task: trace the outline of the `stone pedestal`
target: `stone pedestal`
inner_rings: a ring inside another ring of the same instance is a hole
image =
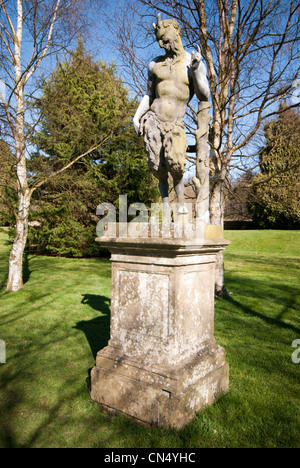
[[[95,365],[91,374],[91,397],[106,407],[123,412],[138,419],[152,424],[180,428],[190,421],[196,412],[210,405],[229,390],[229,370],[224,349],[217,345],[214,338],[214,267],[216,254],[229,243],[223,239],[194,240],[151,238],[111,238],[96,239],[111,251],[112,271],[111,336],[107,347],[98,352]]]

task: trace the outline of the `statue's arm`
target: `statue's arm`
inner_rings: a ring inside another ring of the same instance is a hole
[[[191,59],[190,67],[193,80],[194,89],[197,96],[200,101],[208,101],[210,93],[208,80],[207,80],[205,64],[202,61],[201,51],[199,46],[197,46],[198,52],[192,54]]]
[[[133,122],[135,130],[138,135],[141,135],[140,126],[141,119],[145,113],[149,110],[155,95],[155,89],[154,76],[152,71],[154,63],[154,61],[150,63],[148,71],[148,89],[147,93],[142,99],[138,107],[133,119]]]
[[[150,108],[150,97],[147,93],[142,99],[138,107],[133,119],[134,128],[137,134],[137,135],[141,135],[140,128],[140,122],[142,117]]]

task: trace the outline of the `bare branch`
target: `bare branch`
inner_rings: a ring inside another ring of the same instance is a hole
[[[2,8],[4,12],[11,30],[12,36],[11,36],[13,39],[13,43],[16,39],[16,35],[15,30],[13,26],[13,24],[10,17],[8,13],[5,5],[4,0],[0,0],[0,5]]]
[[[47,41],[46,45],[43,51],[40,55],[30,70],[30,66],[31,68],[30,62],[28,66],[29,70],[25,75],[25,81],[27,82],[32,75],[36,70],[40,64],[43,59],[46,55],[51,43],[51,41],[54,25],[55,24],[60,3],[61,0],[57,0],[56,6],[53,15],[52,20],[50,24]]]
[[[90,148],[85,152],[76,157],[62,168],[49,175],[49,176],[45,178],[41,181],[37,183],[32,187],[31,188],[31,193],[32,193],[38,188],[42,185],[50,180],[54,177],[63,172],[69,168],[75,163],[84,157],[103,146],[111,137],[112,133],[105,138],[103,138],[101,142],[98,144]]]

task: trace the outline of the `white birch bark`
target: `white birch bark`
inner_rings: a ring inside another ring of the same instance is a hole
[[[27,188],[24,194],[19,188],[19,205],[16,222],[16,234],[11,251],[9,261],[9,273],[7,287],[8,292],[15,292],[23,287],[23,255],[27,239],[28,231],[28,219],[30,203],[30,192]]]
[[[17,31],[13,30],[14,38],[14,58],[15,80],[16,85],[15,90],[16,108],[15,133],[16,164],[18,191],[18,211],[16,215],[16,234],[11,251],[9,261],[9,274],[7,288],[8,292],[15,292],[23,286],[22,271],[24,249],[26,244],[28,232],[28,221],[30,201],[30,191],[28,187],[26,168],[24,116],[24,82],[22,78],[21,61],[21,50],[23,26],[23,15],[22,0],[18,0],[17,5],[18,9],[17,26]]]
[[[16,116],[13,134],[14,134],[16,158],[17,185],[18,189],[18,210],[15,215],[16,219],[16,233],[9,259],[9,270],[7,288],[8,292],[15,292],[23,287],[23,257],[28,235],[28,222],[31,196],[32,192],[28,185],[25,147],[26,149],[25,126],[25,105],[24,88],[26,83],[30,77],[35,71],[49,48],[54,25],[57,15],[60,0],[57,0],[55,11],[49,29],[47,43],[38,60],[28,67],[27,73],[22,74],[22,54],[23,16],[23,0],[17,0],[17,28],[15,29],[2,0],[0,4],[7,18],[11,31],[11,36],[14,48],[13,55],[13,59],[15,78],[15,83],[14,94],[16,102]]]

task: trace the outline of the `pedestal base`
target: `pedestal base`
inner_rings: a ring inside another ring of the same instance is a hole
[[[225,350],[215,343],[214,334],[214,269],[216,254],[228,244],[224,239],[194,241],[173,239],[100,239],[101,243],[112,251],[111,335],[108,346],[99,352],[91,376],[91,397],[106,407],[120,411],[151,424],[180,428],[189,422],[197,412],[212,404],[229,389],[229,369],[225,359]]]
[[[153,367],[145,366],[143,364],[119,355],[119,350],[108,347],[98,353],[96,365],[92,370],[91,378],[92,398],[108,408],[120,411],[142,421],[158,426],[180,428],[184,426],[194,418],[196,412],[204,409],[216,401],[229,390],[229,367],[225,360],[225,351],[217,345],[213,349],[204,351],[193,357],[176,368]]]

